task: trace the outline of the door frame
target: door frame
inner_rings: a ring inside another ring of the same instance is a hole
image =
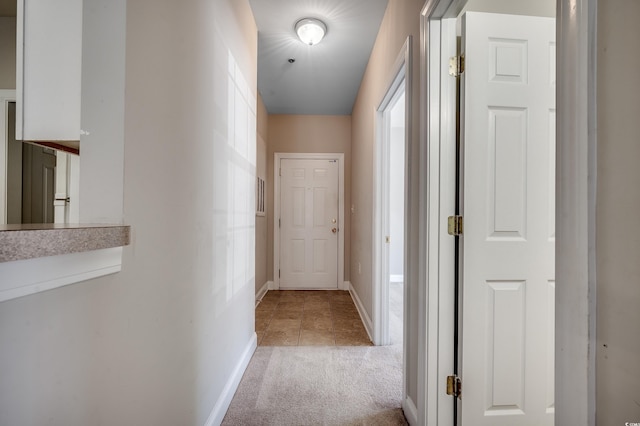
[[[564,425],[595,425],[595,316],[596,312],[595,229],[595,213],[597,142],[595,129],[596,119],[596,47],[597,0],[557,0],[556,32],[557,53],[556,126],[556,273],[555,422]],[[419,349],[418,424],[439,425],[452,424],[452,400],[444,391],[446,375],[452,374],[453,344],[453,287],[446,271],[454,271],[454,254],[446,232],[445,217],[452,214],[449,196],[453,191],[451,150],[449,145],[452,125],[456,118],[451,109],[451,83],[447,83],[447,57],[455,30],[445,19],[458,16],[467,0],[426,0],[421,15],[421,80],[427,83],[420,89],[420,107],[425,120],[421,123],[420,182],[420,212],[419,255],[422,260],[418,278],[427,284],[420,298],[419,327]]]
[[[280,278],[278,273],[280,262],[280,233],[279,229],[280,209],[280,165],[280,161],[284,159],[315,160],[336,160],[338,163],[338,263],[337,278],[337,289],[342,290],[348,290],[348,284],[344,280],[344,226],[345,222],[344,207],[344,153],[283,153],[275,152],[274,157],[274,217],[273,221],[274,249],[273,255],[274,261],[274,266],[273,273],[274,277],[272,290],[278,290],[280,287]]]
[[[8,149],[8,106],[10,102],[16,102],[16,90],[6,90],[2,89],[0,92],[0,161],[0,184],[0,223],[6,224],[7,218],[7,175]]]
[[[385,187],[389,179],[389,168],[385,163],[389,154],[389,140],[384,115],[389,105],[397,95],[400,87],[404,82],[405,109],[404,160],[405,164],[404,183],[405,198],[404,203],[404,253],[403,268],[404,282],[407,282],[408,229],[407,230],[410,198],[410,179],[409,162],[411,133],[412,99],[411,83],[412,79],[411,73],[412,65],[411,58],[412,38],[408,36],[391,70],[391,76],[385,93],[376,110],[376,133],[374,157],[374,181],[373,242],[374,248],[372,265],[374,265],[373,276],[373,344],[378,345],[390,345],[389,324],[389,287],[384,285],[384,279],[389,280],[389,244],[384,241],[388,222],[388,191]],[[406,321],[406,286],[403,286],[403,325]],[[406,326],[403,330],[403,346],[407,340],[406,332]]]

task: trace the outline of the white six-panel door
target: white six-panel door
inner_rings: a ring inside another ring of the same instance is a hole
[[[280,278],[280,289],[338,289],[338,239],[339,225],[338,221],[339,193],[339,169],[337,160],[315,159],[281,159],[280,164]]]
[[[463,201],[464,233],[462,237],[462,400],[462,425],[489,426],[553,425],[554,399],[554,295],[555,75],[555,19],[469,12],[464,16],[462,49],[465,57],[465,70],[462,76],[463,110]]]

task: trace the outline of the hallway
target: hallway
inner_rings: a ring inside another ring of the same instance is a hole
[[[325,318],[333,318],[337,342],[341,342],[342,328],[361,327],[367,342],[371,345],[349,293],[342,291],[269,291],[256,310],[256,327],[266,331],[257,331],[260,343],[245,373],[224,420],[223,425],[407,425],[401,408],[402,388],[402,307],[403,283],[391,283],[390,288],[390,330],[392,346],[361,346],[361,340],[345,340],[337,345],[319,338],[315,340],[304,337],[310,325],[327,328],[330,322]],[[282,321],[300,322],[300,329],[276,332],[275,336],[284,336],[284,342],[290,346],[268,346],[268,330],[274,324],[278,325]],[[294,319],[284,319],[287,308]],[[301,337],[296,348],[295,343],[296,332]],[[346,333],[359,333],[353,330]]]
[[[309,345],[340,346],[370,346],[371,342],[368,336],[349,293],[345,291],[269,291],[256,308],[256,332],[259,346],[305,346]]]

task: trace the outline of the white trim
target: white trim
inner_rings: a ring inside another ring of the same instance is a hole
[[[439,89],[441,104],[439,123],[439,146],[433,148],[440,154],[439,177],[440,188],[446,188],[438,194],[430,194],[439,197],[439,201],[434,201],[432,206],[438,213],[432,218],[437,238],[430,242],[430,247],[438,254],[436,270],[433,278],[439,282],[437,290],[440,296],[439,305],[433,314],[441,328],[454,330],[454,307],[455,301],[454,286],[455,250],[455,239],[449,236],[447,230],[447,217],[455,213],[456,149],[456,118],[457,114],[456,93],[456,83],[454,79],[444,78]],[[438,412],[438,422],[452,421],[453,414],[450,408],[450,398],[446,394],[446,377],[452,373],[454,358],[454,333],[437,333],[437,354],[438,362],[433,370],[439,402],[447,408]],[[439,61],[433,66],[439,66],[438,75],[448,77],[448,58],[455,55],[457,51],[456,18],[440,20],[440,44]]]
[[[404,185],[405,189],[404,224],[404,250],[403,271],[407,275],[407,253],[410,253],[408,236],[410,223],[406,216],[410,213],[411,198],[410,181],[411,172],[410,167],[412,120],[412,39],[409,35],[402,47],[391,70],[386,92],[378,105],[376,112],[376,136],[374,156],[375,177],[373,199],[373,243],[374,247],[372,265],[376,265],[373,271],[373,342],[377,345],[385,345],[390,344],[389,326],[389,291],[387,281],[389,274],[389,245],[384,241],[388,231],[388,190],[385,185],[389,178],[389,170],[384,161],[389,155],[389,145],[386,115],[391,104],[397,97],[400,89],[404,83],[405,107],[405,166]],[[405,300],[404,312],[408,311]],[[403,343],[406,351],[407,343]]]
[[[427,246],[430,241],[428,234],[428,222],[431,217],[430,213],[429,180],[431,154],[429,152],[428,126],[427,121],[432,119],[429,113],[428,87],[434,85],[433,79],[439,77],[437,73],[428,72],[429,63],[427,53],[429,27],[427,18],[431,12],[429,5],[432,1],[427,0],[420,17],[420,64],[419,68],[421,85],[419,91],[419,101],[420,121],[419,134],[420,146],[418,162],[419,175],[418,182],[418,240],[417,244],[418,256],[418,309],[417,328],[418,332],[417,347],[417,403],[415,421],[421,420],[422,424],[427,424],[427,413],[432,416],[437,416],[437,404],[428,411],[427,387],[433,373],[427,370],[428,367],[437,367],[437,363],[429,362],[427,352],[429,326],[433,327],[427,316],[428,308],[432,298],[427,296],[429,292],[427,273],[432,271],[428,264],[429,260]],[[436,343],[435,347],[428,346],[430,353],[437,352],[438,348]]]
[[[402,406],[403,412],[407,421],[411,426],[418,425],[418,412],[415,403],[407,396],[403,401]]]
[[[373,324],[371,319],[367,313],[366,310],[353,285],[350,285],[349,291],[353,301],[358,311],[362,321],[368,334],[370,339],[373,340],[372,338]]]
[[[421,367],[419,385],[418,417],[421,425],[453,424],[453,417],[451,397],[446,395],[446,376],[453,372],[454,289],[453,285],[454,257],[454,242],[446,233],[446,217],[455,213],[455,185],[456,89],[455,80],[448,78],[448,57],[456,55],[456,19],[441,19],[452,2],[448,0],[429,0],[422,12],[422,60],[421,73],[427,85],[421,94],[421,103],[426,119],[423,129],[424,150],[419,157],[423,163],[421,181],[426,187],[421,192],[426,199],[420,206],[420,217],[426,218],[420,230],[420,258],[427,261],[421,262],[420,281],[426,283],[426,291],[420,294],[420,317],[419,366]]]
[[[228,409],[244,373],[257,347],[257,336],[254,332],[252,337],[247,345],[227,382],[224,387],[210,414],[205,423],[205,426],[216,426],[221,424]]]
[[[278,223],[280,216],[280,181],[279,164],[282,159],[306,159],[329,160],[337,160],[339,167],[339,181],[338,185],[339,195],[338,218],[338,268],[336,280],[336,289],[339,289],[344,279],[344,240],[345,218],[344,210],[345,208],[345,192],[344,153],[274,153],[274,196],[273,200],[274,210],[274,253],[274,289],[280,289],[279,267],[280,259],[280,235]]]
[[[342,285],[338,290],[349,291],[352,285],[351,285],[350,281],[344,281],[343,280]]]
[[[258,304],[266,294],[269,289],[269,281],[267,281],[256,293],[255,297],[256,307]]]
[[[268,289],[269,290],[277,290],[276,286],[275,288],[275,283],[272,281],[267,281]]]
[[[25,0],[17,0],[16,21],[16,88],[15,92],[16,100],[16,140],[23,140],[22,134],[24,126],[23,117],[23,111],[24,107],[23,103],[24,81],[24,42],[25,20]]]
[[[555,423],[565,425],[595,425],[595,248],[596,122],[595,100],[596,0],[558,0],[557,33],[557,116],[556,245],[556,346]],[[440,53],[441,46],[450,46],[451,40],[439,39],[446,31],[444,17],[457,16],[466,0],[427,0],[422,12],[421,35],[421,76],[427,83],[421,94],[421,109],[425,124],[421,130],[425,148],[420,157],[421,183],[426,185],[426,190],[421,189],[420,212],[421,222],[419,251],[422,267],[419,278],[421,283],[426,280],[426,293],[420,295],[420,305],[427,308],[419,313],[419,338],[426,334],[426,342],[418,341],[419,383],[418,424],[451,424],[450,414],[451,398],[442,395],[443,375],[448,374],[447,336],[452,333],[450,314],[444,312],[450,302],[450,292],[443,277],[449,267],[451,250],[445,248],[446,241],[441,238],[446,200],[439,198],[449,192],[450,183],[446,182],[451,173],[442,169],[450,162],[441,141],[447,128],[447,106],[439,103],[448,96],[439,92],[448,88],[441,86],[440,72],[445,66],[440,60],[447,52]],[[421,407],[423,396],[427,406]]]
[[[121,270],[122,247],[115,247],[106,249],[39,258],[0,263],[0,302],[52,289],[98,277],[115,273]]]
[[[0,184],[0,223],[5,224],[7,223],[7,178],[8,156],[8,106],[10,102],[16,102],[16,90],[0,90],[0,174],[0,178],[2,181]]]
[[[595,238],[597,150],[596,129],[596,90],[597,0],[558,0],[557,33],[557,117],[556,138],[557,142],[556,191],[556,279],[555,422],[560,425],[595,425],[596,299],[596,247]]]

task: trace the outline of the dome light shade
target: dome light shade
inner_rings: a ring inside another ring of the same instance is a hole
[[[295,23],[295,31],[302,42],[309,45],[314,45],[320,42],[323,38],[327,31],[326,25],[320,20],[313,18],[304,18]]]

